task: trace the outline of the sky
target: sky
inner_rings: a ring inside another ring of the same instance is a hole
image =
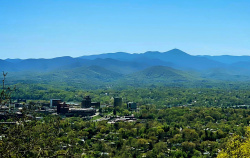
[[[32,58],[50,58],[62,56],[68,56],[77,57],[85,55],[120,52],[137,53],[142,53],[148,51],[157,51],[164,52],[176,48],[180,49],[191,55],[250,55],[250,0],[244,0],[155,0],[0,0],[0,59],[13,58],[19,58],[23,59]]]

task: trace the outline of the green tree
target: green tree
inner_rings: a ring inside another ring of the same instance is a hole
[[[225,149],[224,149],[218,154],[218,158],[225,158],[229,157],[236,158],[240,157],[243,158],[249,158],[250,156],[250,149],[249,151],[250,143],[250,127],[248,127],[246,137],[247,135],[247,139],[246,140],[242,139],[239,135],[233,136],[227,143]]]

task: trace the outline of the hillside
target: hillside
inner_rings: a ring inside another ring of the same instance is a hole
[[[138,86],[155,84],[168,85],[172,83],[198,84],[201,85],[210,81],[211,83],[228,81],[233,82],[245,82],[250,80],[250,61],[248,61],[249,57],[221,56],[214,57],[212,56],[196,56],[190,55],[178,49],[174,49],[166,52],[150,51],[139,54],[131,54],[122,52],[78,57],[79,58],[74,58],[67,56],[50,59],[12,59],[0,60],[0,67],[2,71],[9,72],[11,79],[11,83],[25,82],[32,83],[39,83],[60,85],[68,85],[76,87],[85,88],[119,86],[123,85]]]
[[[133,78],[135,78],[142,81],[143,82],[163,82],[177,82],[190,81],[195,79],[195,77],[185,72],[168,67],[160,66],[154,66],[144,70],[134,73],[130,75]]]
[[[84,88],[85,89],[105,88],[110,86],[114,84],[116,80],[120,79],[123,75],[106,69],[98,66],[82,66],[84,67],[79,67],[71,69],[64,70],[60,70],[48,72],[41,72],[33,73],[29,71],[13,73],[13,72],[9,73],[8,78],[8,83],[14,84],[19,83],[36,83],[54,85],[59,87],[64,86],[72,86],[80,89]]]

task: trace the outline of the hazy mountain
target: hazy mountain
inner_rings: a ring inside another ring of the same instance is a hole
[[[190,55],[178,49],[174,49],[166,52],[150,51],[139,54],[131,54],[122,52],[85,56],[74,58],[68,56],[49,59],[12,59],[0,60],[0,67],[2,71],[7,71],[18,76],[18,80],[30,80],[44,83],[49,82],[58,82],[56,81],[71,83],[87,84],[89,81],[93,84],[122,82],[129,83],[138,83],[142,82],[149,83],[158,82],[156,83],[193,81],[205,79],[213,80],[232,81],[248,81],[250,77],[250,56],[240,56],[242,57],[232,56],[196,56]]]
[[[114,53],[110,53],[102,54],[94,55],[84,56],[78,57],[84,59],[92,60],[100,58],[100,59],[104,59],[108,58],[115,59],[122,61],[133,60],[137,56],[140,54],[131,54],[123,52],[118,52]]]
[[[1,66],[7,68],[7,71],[51,71],[57,69],[69,69],[77,67],[86,66],[97,65],[113,71],[119,72],[125,74],[133,73],[133,72],[147,68],[147,67],[160,65],[165,66],[171,66],[171,67],[183,70],[201,70],[219,67],[225,67],[226,65],[216,61],[209,59],[205,57],[195,56],[190,55],[178,49],[174,49],[163,53],[155,51],[151,51],[140,54],[132,54],[124,53],[120,52],[88,56],[84,56],[77,58],[67,57],[61,57],[50,59],[28,59],[24,60],[12,59],[7,59]],[[6,65],[12,65],[10,66],[4,66]]]
[[[177,68],[184,70],[189,69],[195,70],[199,70],[208,69],[216,67],[224,67],[225,65],[219,62],[214,61],[206,58],[205,57],[193,56],[186,53],[178,49],[174,49],[163,53],[156,52],[152,52],[144,53],[149,57],[160,59],[166,62],[170,62],[177,66],[174,67]]]
[[[59,86],[68,85],[66,86],[71,86],[79,88],[98,88],[96,87],[103,88],[112,85],[118,80],[122,78],[123,76],[122,74],[114,72],[98,66],[82,66],[84,67],[79,67],[71,69],[53,71],[49,72],[36,72],[34,73],[26,71],[24,72],[17,72],[15,77],[12,72],[10,76],[9,74],[8,82],[12,83],[13,84],[21,82],[27,83],[26,81],[32,83],[51,84]]]
[[[5,64],[9,66],[6,67],[6,71],[50,71],[60,68],[66,69],[66,66],[77,65],[77,67],[84,65],[82,63],[86,62],[86,61],[82,59],[74,58],[67,56],[65,57],[61,57],[50,59],[27,59],[23,60],[19,59],[7,59],[5,60]],[[68,67],[71,68],[73,67]]]
[[[11,63],[7,61],[3,60],[0,59],[0,71],[15,71],[16,70],[15,65],[14,65]]]
[[[136,76],[138,76],[150,78],[164,78],[164,80],[179,80],[184,81],[192,79],[194,79],[194,77],[190,77],[192,76],[186,72],[174,69],[170,67],[158,66],[153,66],[137,73],[136,72]]]
[[[111,71],[117,72],[123,74],[127,74],[141,70],[149,66],[148,65],[148,64],[141,63],[130,61],[121,61],[114,59],[109,58],[105,59],[97,58],[99,59],[91,60],[91,65],[96,65],[107,69]]]
[[[205,57],[212,60],[220,62],[226,64],[231,64],[239,62],[250,62],[250,56],[232,56],[228,55],[216,56],[210,56],[206,55],[208,56],[203,56],[201,57]]]
[[[61,57],[50,59],[29,59],[23,60],[20,62],[18,64],[19,71],[24,71],[22,70],[31,71],[50,71],[61,68],[66,69],[68,65],[68,68],[73,68],[75,67],[71,65],[76,65],[76,67],[83,66],[84,61],[82,59],[74,58],[67,56],[65,57]]]
[[[94,80],[105,82],[109,82],[122,77],[122,75],[118,73],[108,70],[102,67],[96,66],[90,66],[88,67],[80,67],[69,70],[53,71],[42,76],[40,77],[47,78],[48,78],[48,80],[58,81],[62,81],[62,82],[66,80],[69,81],[75,81],[79,82],[84,81],[96,81]],[[53,77],[48,77],[51,76]]]
[[[231,64],[231,67],[238,68],[250,69],[250,61],[241,61]]]
[[[96,55],[89,56],[85,56],[79,57],[85,59],[109,58],[116,59],[122,61],[129,61],[138,62],[145,65],[148,65],[148,63],[154,63],[149,66],[163,65],[164,66],[172,66],[172,67],[184,70],[190,69],[196,70],[200,70],[218,67],[222,67],[226,66],[225,64],[212,60],[209,59],[205,57],[197,56],[193,56],[186,53],[178,49],[174,49],[169,51],[161,53],[162,52],[154,51],[149,51],[144,53],[138,54],[132,54],[117,52],[119,53],[112,53]]]
[[[219,68],[215,68],[217,69],[212,69],[202,72],[201,75],[202,78],[209,79],[225,81],[249,81],[250,79],[250,74],[245,73],[249,70],[237,69],[229,69]]]
[[[169,67],[161,66],[153,66],[138,72],[128,75],[126,79],[127,79],[129,83],[133,83],[134,85],[149,84],[163,84],[177,83],[188,82],[192,82],[196,80],[199,80],[199,77],[194,74],[190,74],[186,72],[179,70],[174,69]]]
[[[12,63],[18,63],[22,61],[22,59],[6,59],[5,61]]]

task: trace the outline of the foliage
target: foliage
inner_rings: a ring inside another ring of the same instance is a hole
[[[237,135],[233,136],[227,143],[225,149],[224,149],[219,153],[218,158],[225,158],[230,157],[234,158],[239,157],[245,158],[250,157],[250,152],[249,148],[250,146],[250,127],[247,128],[246,138],[242,138],[241,136]]]
[[[1,136],[0,145],[0,157],[111,157],[207,157],[216,157],[219,150],[223,149],[219,154],[220,157],[248,154],[249,136],[245,140],[246,131],[245,127],[249,125],[250,117],[250,92],[247,86],[243,89],[238,87],[232,88],[185,88],[174,85],[170,87],[161,87],[127,88],[108,88],[85,91],[78,87],[64,85],[56,86],[39,83],[18,83],[18,92],[13,95],[13,99],[23,98],[29,100],[29,104],[36,105],[38,100],[45,102],[52,98],[57,98],[66,101],[71,101],[80,102],[84,96],[90,95],[93,101],[99,101],[103,104],[113,105],[113,98],[118,96],[123,98],[123,106],[114,108],[108,106],[100,110],[100,115],[89,121],[86,121],[79,117],[65,118],[59,116],[36,114],[38,116],[44,116],[42,120],[37,120],[26,117],[20,118],[11,118],[5,121],[16,122],[18,124],[0,124],[0,132]],[[138,119],[134,122],[122,122],[110,123],[106,120],[102,121],[98,118],[104,117],[104,118],[116,115],[123,116],[132,114]],[[138,111],[130,111],[126,109],[126,103],[131,101],[136,102],[138,106]]]
[[[3,71],[2,89],[0,93],[0,105],[4,105],[8,103],[10,103],[11,99],[10,101],[12,92],[13,91],[15,90],[15,88],[11,89],[10,87],[6,87],[5,84],[5,77],[6,77],[8,73],[4,73]]]
[[[175,107],[162,109],[158,109],[154,107],[141,106],[141,111],[137,112],[133,112],[138,119],[144,112],[147,117],[152,113],[152,117],[139,119],[135,122],[117,122],[114,124],[110,124],[105,121],[84,121],[81,117],[62,118],[52,115],[48,115],[39,121],[35,120],[27,121],[28,118],[24,118],[19,121],[20,124],[12,125],[8,125],[0,124],[1,134],[6,136],[1,140],[0,147],[0,157],[47,157],[58,156],[79,157],[82,155],[89,157],[142,157],[143,155],[149,157],[180,157],[205,156],[204,153],[209,153],[210,156],[215,157],[219,149],[224,148],[225,144],[230,140],[230,133],[234,133],[239,135],[240,145],[235,145],[237,142],[232,147],[227,145],[230,149],[237,149],[238,146],[242,145],[242,149],[247,149],[248,141],[244,141],[240,137],[245,135],[246,131],[244,127],[248,125],[248,119],[250,115],[250,109],[244,109],[218,108],[212,107],[208,108],[204,107]],[[206,116],[212,116],[215,121],[207,121]],[[220,154],[227,153],[223,150]]]

